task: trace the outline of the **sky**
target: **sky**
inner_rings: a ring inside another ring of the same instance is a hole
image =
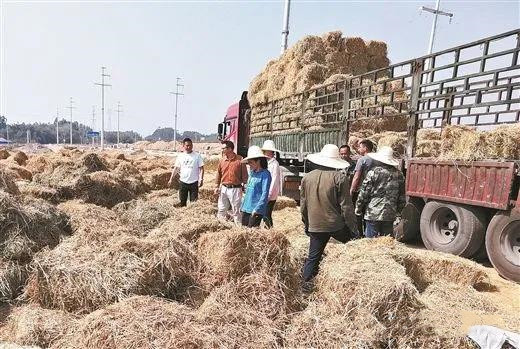
[[[268,61],[279,56],[283,14],[283,1],[0,1],[0,115],[5,115],[9,122],[52,122],[58,112],[61,118],[70,118],[69,101],[71,96],[74,100],[73,119],[91,125],[93,105],[96,113],[95,129],[100,129],[101,88],[93,84],[101,81],[101,66],[106,66],[109,77],[106,82],[113,86],[106,88],[105,130],[116,130],[117,102],[121,102],[120,130],[135,130],[145,136],[151,134],[157,127],[173,127],[174,96],[168,93],[175,90],[176,78],[181,76],[184,95],[179,97],[178,130],[197,130],[203,133],[216,132],[217,124],[222,121],[228,106],[239,99],[242,91],[248,89],[249,82],[260,72]],[[387,41],[390,61],[396,63],[426,54],[433,15],[419,10],[421,6],[435,7],[435,1],[293,1],[291,7],[289,45],[306,35],[342,30],[345,36],[360,36],[367,40]],[[439,17],[434,51],[440,50],[520,27],[520,1],[444,1],[440,2],[442,10],[455,13],[451,23],[447,17]]]

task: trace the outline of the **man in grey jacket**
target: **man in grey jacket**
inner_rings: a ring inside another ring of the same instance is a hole
[[[326,144],[320,153],[308,155],[307,159],[315,165],[315,169],[305,175],[301,183],[300,196],[301,213],[307,234],[310,238],[309,254],[303,268],[303,280],[308,283],[318,272],[319,264],[326,246],[331,237],[345,243],[352,237],[352,233],[356,228],[356,220],[350,194],[350,181],[342,170],[349,166],[348,162],[341,159],[337,145]]]

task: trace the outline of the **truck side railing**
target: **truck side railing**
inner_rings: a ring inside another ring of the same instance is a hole
[[[251,144],[257,144],[268,138],[273,139],[283,158],[302,160],[306,154],[317,151],[326,143],[342,144],[346,142],[351,132],[365,128],[384,130],[408,131],[407,157],[414,157],[417,130],[421,128],[440,128],[447,124],[467,125],[485,129],[502,124],[520,123],[520,28],[510,31],[376,70],[310,89],[304,92],[252,108]]]

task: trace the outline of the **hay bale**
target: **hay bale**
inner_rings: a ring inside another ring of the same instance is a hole
[[[26,280],[27,276],[27,271],[25,267],[15,262],[10,261],[0,258],[0,303],[9,302],[13,300],[19,295],[22,290]]]
[[[153,170],[146,173],[144,179],[145,183],[153,190],[165,189],[169,188],[168,182],[171,177],[172,171],[165,169],[159,168]],[[178,175],[177,178],[178,180]]]
[[[487,145],[486,154],[487,158],[499,159],[520,160],[520,124],[516,124],[507,126],[506,125],[498,127],[490,131],[484,132],[484,137]]]
[[[10,153],[5,149],[0,149],[0,160],[7,159],[10,155]]]
[[[276,198],[276,203],[274,209],[275,211],[284,209],[285,208],[292,208],[297,207],[297,204],[295,200],[291,198],[284,196],[278,196],[277,200]]]
[[[0,225],[2,228],[2,233],[0,236],[0,257],[11,260],[26,262],[30,260],[34,253],[45,247],[54,247],[61,241],[62,237],[66,236],[70,234],[70,228],[68,224],[68,217],[53,206],[42,200],[26,198],[25,200],[21,201],[10,195],[0,191]]]
[[[118,234],[96,244],[85,244],[84,240],[74,236],[63,242],[54,249],[40,252],[33,261],[28,284],[25,291],[25,298],[46,307],[81,313],[92,311],[132,295],[158,295],[172,297],[180,297],[177,290],[195,268],[195,259],[188,245],[177,239],[150,239]]]
[[[129,182],[117,175],[107,171],[98,171],[80,177],[74,184],[72,188],[70,189],[74,198],[79,198],[86,202],[110,208],[119,203],[135,199],[136,194],[129,185]]]
[[[278,59],[270,61],[265,67],[262,72],[253,79],[250,85],[248,97],[250,103],[253,107],[298,93],[317,85],[321,85],[326,79],[335,74],[343,74],[355,75],[369,71],[369,59],[379,64],[388,63],[386,56],[386,50],[381,49],[384,44],[379,42],[373,43],[369,52],[364,40],[360,38],[344,38],[339,30],[320,36],[307,36],[300,40],[282,54]],[[255,112],[251,121],[255,121]]]
[[[21,166],[25,166],[28,159],[28,157],[24,152],[20,151],[19,151],[12,155],[13,160],[19,165]]]
[[[31,182],[21,182],[19,186],[20,192],[25,196],[29,196],[35,198],[41,199],[51,202],[49,203],[57,204],[59,201],[59,197],[58,192],[56,189],[41,185],[37,183]]]
[[[206,273],[203,282],[213,285],[228,281],[237,279],[244,275],[259,272],[264,272],[271,275],[284,275],[290,269],[289,242],[282,233],[273,230],[263,231],[236,228],[236,229],[203,234],[198,241],[197,254]]]
[[[138,199],[116,205],[113,210],[118,213],[119,217],[124,224],[131,226],[144,233],[159,225],[161,222],[169,217],[174,216],[177,221],[182,217],[178,213],[177,203],[171,195],[148,200]]]
[[[239,342],[241,347],[248,348],[263,348],[270,347],[276,342],[280,342],[280,335],[290,313],[294,310],[292,290],[289,289],[275,277],[262,273],[256,273],[244,276],[214,289],[197,311],[196,316],[197,320],[210,326],[206,343],[207,347],[216,348],[223,348],[236,347]]]
[[[0,167],[0,190],[12,195],[19,195],[20,193],[18,186],[13,179],[12,175],[7,171],[3,168]]]
[[[378,148],[384,146],[388,146],[392,148],[396,156],[403,156],[406,152],[407,138],[406,133],[396,132],[388,131],[390,132],[385,132],[374,135],[369,139],[376,143]]]
[[[10,162],[3,162],[0,166],[2,166],[6,172],[11,173],[12,177],[18,180],[23,180],[32,181],[33,177],[32,173],[30,171],[23,167],[18,165],[17,163],[13,161],[8,161]]]
[[[65,337],[54,343],[53,348],[81,348],[102,349],[109,348],[116,349],[139,348],[199,348],[204,347],[204,339],[205,333],[204,326],[195,322],[192,311],[184,305],[159,298],[143,296],[136,296],[121,301],[94,312],[81,319],[77,327],[72,329]]]
[[[43,347],[49,347],[56,341],[62,338],[69,328],[73,328],[77,325],[77,321],[74,316],[63,311],[44,309],[36,305],[31,304],[15,308],[9,316],[6,326],[8,336],[7,340],[24,345],[33,345]]]

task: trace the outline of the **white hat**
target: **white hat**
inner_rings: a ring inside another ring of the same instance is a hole
[[[349,166],[349,163],[341,158],[339,154],[339,148],[335,145],[331,144],[327,144],[323,146],[323,147],[320,153],[308,154],[307,159],[316,164],[327,167],[337,169],[343,169]]]
[[[396,167],[399,165],[399,160],[394,157],[394,152],[392,148],[388,146],[381,146],[376,153],[369,153],[366,155],[377,161]]]
[[[249,160],[257,158],[264,158],[266,157],[259,146],[253,146],[255,145],[251,146],[250,146],[247,153],[247,157],[242,160],[242,163],[246,163]]]
[[[265,140],[261,149],[261,150],[266,151],[279,152],[279,150],[277,150],[273,141],[271,140]]]

